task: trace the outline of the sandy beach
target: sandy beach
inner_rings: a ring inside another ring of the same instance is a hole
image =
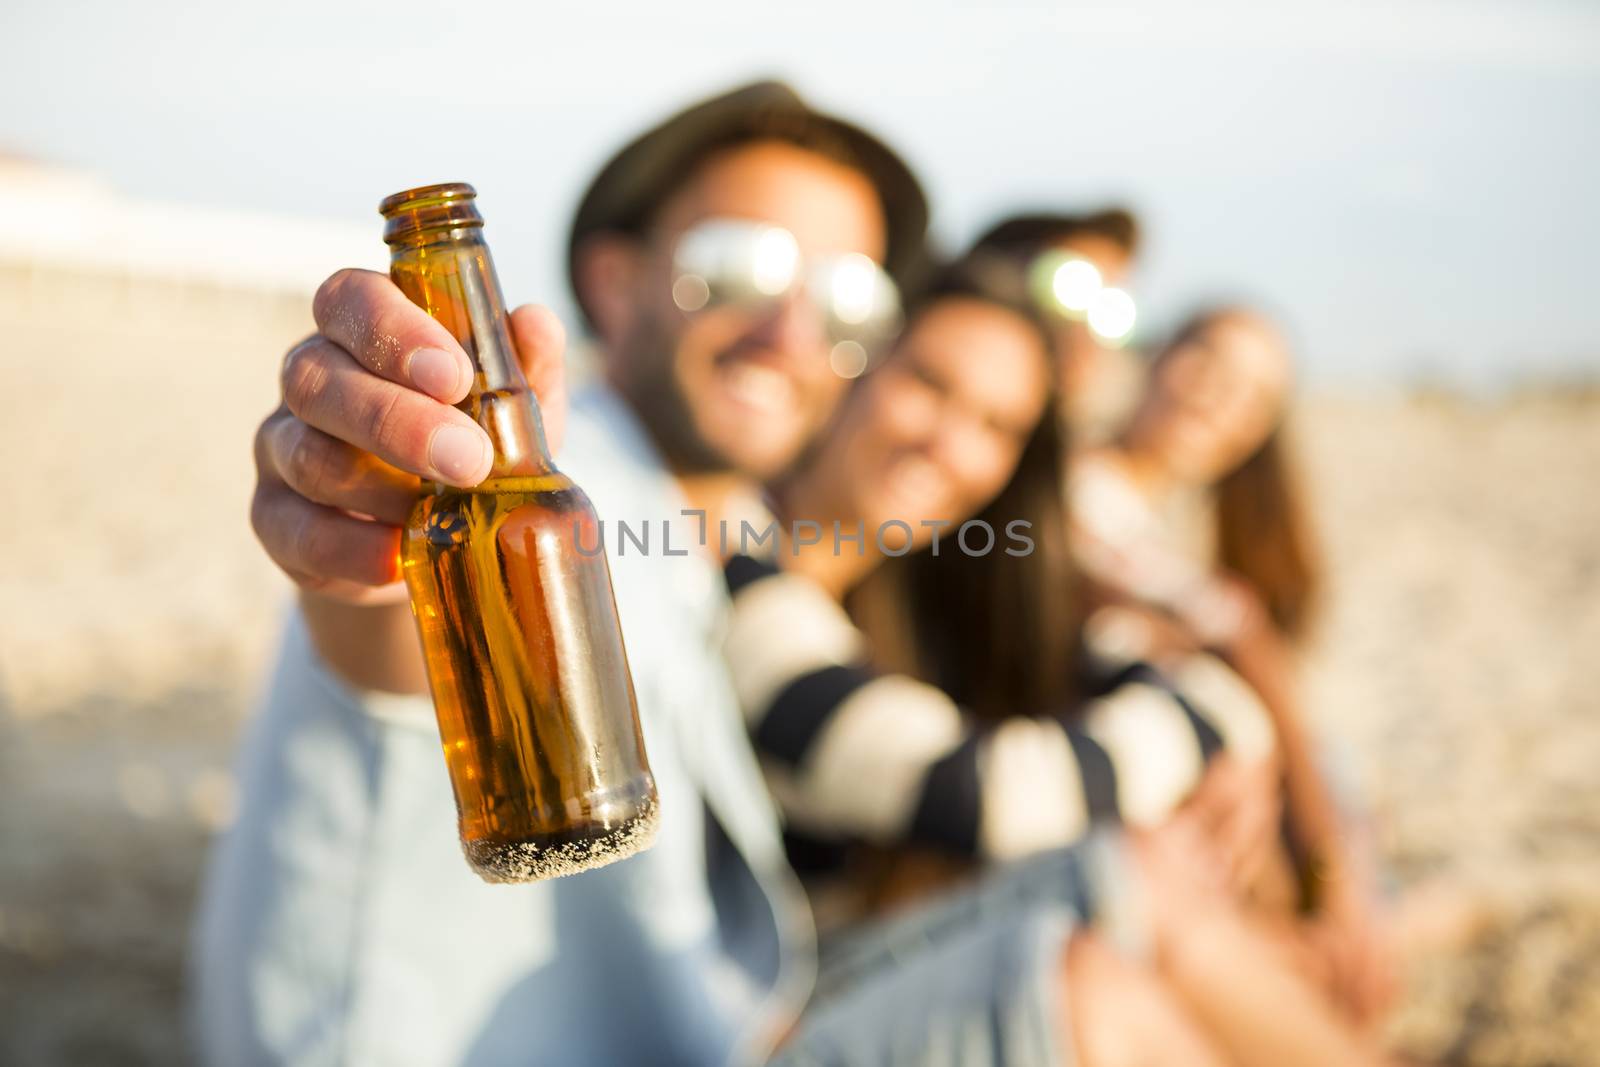
[[[68,284],[10,274],[0,279],[0,374],[6,389],[0,432],[13,517],[0,532],[0,1063],[184,1063],[181,1009],[185,939],[209,837],[228,821],[233,801],[230,763],[291,594],[254,544],[248,526],[252,430],[274,401],[278,354],[310,328],[304,297],[156,290],[120,282],[115,300],[86,303]],[[1298,426],[1332,568],[1332,602],[1305,671],[1316,724],[1352,768],[1397,890],[1446,881],[1482,920],[1453,946],[1418,960],[1393,1030],[1397,1047],[1423,1060],[1463,1065],[1600,1064],[1600,588],[1600,394],[1547,391],[1493,399],[1318,393],[1303,398]]]

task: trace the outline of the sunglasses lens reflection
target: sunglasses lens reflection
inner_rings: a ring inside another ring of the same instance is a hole
[[[1136,306],[1132,296],[1123,289],[1106,285],[1102,274],[1094,264],[1084,257],[1067,252],[1053,251],[1037,256],[1029,270],[1030,287],[1038,305],[1048,313],[1076,322],[1086,322],[1093,335],[1104,344],[1121,345],[1130,339],[1137,319]]]
[[[876,262],[863,254],[853,253],[806,262],[793,235],[781,227],[744,220],[709,220],[683,234],[674,249],[672,295],[675,305],[687,314],[725,305],[760,311],[801,287],[822,318],[832,345],[829,364],[841,377],[854,378],[865,372],[877,350],[891,338],[899,323],[899,298],[894,283]]]
[[[839,377],[849,379],[857,378],[867,370],[870,364],[870,356],[865,346],[855,340],[843,340],[836,343],[830,351],[829,362],[830,367]]]
[[[769,300],[786,292],[793,284],[800,265],[799,249],[792,235],[780,227],[735,220],[712,220],[695,227],[681,237],[674,250],[673,299],[682,310],[690,312],[725,303]]]
[[[830,268],[822,272],[824,279],[822,291],[826,293],[826,303],[830,314],[844,324],[859,325],[869,322],[882,298],[878,287],[879,269],[868,257],[857,253],[834,260]]]
[[[1100,273],[1092,263],[1081,259],[1069,259],[1058,266],[1052,274],[1051,287],[1053,295],[1062,308],[1082,313],[1088,311],[1092,301],[1103,285]]]
[[[1126,291],[1113,287],[1105,287],[1095,294],[1088,307],[1087,321],[1091,331],[1103,341],[1117,343],[1124,341],[1132,332],[1136,319],[1136,307],[1132,298]]]
[[[712,295],[710,285],[704,277],[698,274],[687,273],[680,275],[675,279],[672,290],[673,301],[684,312],[694,312],[703,309],[710,303]]]
[[[786,230],[770,226],[761,228],[751,241],[752,249],[748,258],[750,282],[757,291],[768,296],[778,296],[787,292],[794,284],[800,262],[800,252],[794,237]]]

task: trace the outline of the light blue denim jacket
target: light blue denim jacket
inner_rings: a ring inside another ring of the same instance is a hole
[[[241,812],[213,855],[197,930],[193,977],[194,1026],[203,1061],[219,1065],[698,1064],[756,1061],[804,1002],[815,974],[814,930],[801,892],[784,858],[777,823],[723,667],[719,641],[726,596],[716,562],[698,553],[662,555],[660,520],[673,519],[675,552],[695,529],[674,483],[626,405],[603,388],[592,388],[574,399],[560,465],[587,491],[604,521],[616,595],[663,817],[657,844],[646,853],[595,871],[528,886],[487,886],[469,871],[459,851],[454,807],[429,700],[353,691],[318,662],[298,615],[291,620],[275,675],[240,755]],[[652,525],[651,555],[617,550],[614,522]]]

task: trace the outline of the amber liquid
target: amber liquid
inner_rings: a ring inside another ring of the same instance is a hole
[[[404,540],[402,562],[420,632],[458,812],[463,848],[472,867],[489,881],[532,881],[603,865],[648,847],[656,831],[655,792],[635,714],[633,692],[604,553],[585,555],[599,546],[596,518],[585,495],[565,476],[554,472],[540,477],[492,479],[472,490],[441,490],[419,500]]]
[[[469,186],[415,190],[386,202],[392,278],[408,297],[446,327],[474,361],[476,384],[460,407],[486,430],[496,450],[491,478],[469,491],[432,485],[413,510],[402,541],[402,560],[458,809],[460,837],[469,864],[488,882],[528,881],[568,874],[620,860],[652,844],[657,824],[656,792],[645,754],[631,679],[595,514],[583,492],[554,468],[545,446],[537,407],[517,363],[501,294]]]

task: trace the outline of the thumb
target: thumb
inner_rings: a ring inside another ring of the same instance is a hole
[[[562,441],[568,404],[564,358],[566,331],[559,318],[547,308],[537,305],[523,305],[510,312],[511,332],[520,363],[539,404],[548,445],[553,455],[558,452]]]

